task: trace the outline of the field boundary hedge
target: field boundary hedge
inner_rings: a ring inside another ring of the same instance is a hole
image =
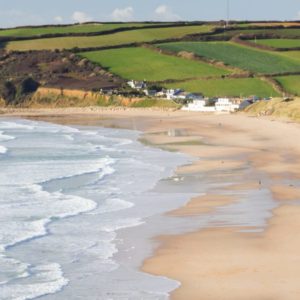
[[[112,29],[101,31],[94,32],[68,33],[62,33],[44,34],[20,37],[16,36],[0,36],[0,42],[21,41],[41,39],[51,38],[66,37],[82,37],[97,36],[114,34],[116,33],[136,30],[147,29],[173,28],[180,27],[184,27],[199,26],[206,25],[202,22],[192,22],[190,23],[185,23],[163,24],[155,24],[147,26],[148,25],[142,26],[133,26],[123,27]],[[10,28],[8,29],[29,28],[43,28],[52,27],[51,25],[47,26],[26,27]],[[120,24],[118,23],[105,23],[108,24]],[[65,26],[59,26],[62,27],[66,27],[71,25],[67,25]],[[78,25],[77,23],[72,25]],[[0,33],[3,29],[0,29]],[[90,23],[93,24],[98,24],[96,23]],[[106,24],[104,23],[98,23],[101,24]],[[52,26],[55,27],[60,27],[58,26]],[[84,23],[87,24],[89,23]]]

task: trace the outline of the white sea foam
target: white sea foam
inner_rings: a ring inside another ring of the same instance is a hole
[[[19,129],[32,130],[36,127],[32,125],[14,122],[4,121],[5,122],[0,122],[0,129]]]
[[[110,287],[116,282],[124,282],[126,293],[117,287],[116,295],[123,295],[127,299],[134,298],[139,299],[151,295],[151,289],[145,281],[140,288],[140,280],[134,281],[135,276],[139,279],[139,275],[117,275],[122,265],[118,258],[133,254],[128,252],[117,255],[118,251],[123,252],[122,248],[131,249],[122,238],[123,229],[138,226],[144,223],[144,214],[138,201],[143,201],[142,192],[152,187],[160,177],[159,171],[165,172],[160,160],[160,152],[152,149],[143,153],[144,148],[134,141],[138,134],[116,130],[94,128],[86,130],[40,122],[20,120],[0,122],[0,143],[9,149],[9,155],[1,155],[0,184],[0,215],[1,219],[0,236],[0,300],[19,300],[32,299],[56,292],[55,299],[72,299],[75,293],[78,298],[87,299],[106,298],[106,284],[100,280],[108,275]],[[70,288],[62,289],[68,282],[70,278]],[[158,293],[168,290],[161,286]],[[117,274],[109,276],[109,272]],[[156,284],[152,291],[156,291]]]
[[[107,174],[111,174],[115,170],[110,166],[115,163],[115,160],[108,157],[92,160],[61,160],[58,162],[54,160],[22,162],[5,164],[3,163],[1,167],[0,178],[0,183],[3,185],[10,185],[16,183],[20,185],[26,185],[34,183],[41,183],[49,181],[49,180],[67,178],[93,172],[99,174],[99,178],[101,178]]]
[[[98,209],[89,213],[90,214],[101,214],[108,213],[121,210],[130,208],[134,206],[135,205],[131,202],[127,201],[117,198],[108,198],[97,208]]]
[[[63,277],[63,273],[59,264],[53,263],[51,264],[41,265],[30,268],[31,280],[29,284],[25,279],[20,279],[15,282],[8,285],[0,285],[0,300],[23,300],[34,299],[38,297],[55,293],[61,290],[64,286],[68,284],[68,280]]]
[[[0,274],[0,285],[7,283],[11,280],[15,280],[17,278],[23,278],[27,276],[28,276],[28,274],[27,270],[29,266],[28,264],[24,263],[12,258],[10,258],[0,254],[0,267],[1,265]],[[1,299],[1,294],[0,297]]]
[[[5,132],[1,131],[0,132],[0,141],[7,141],[15,139],[15,137],[13,136],[7,135],[3,133]]]
[[[0,146],[0,154],[4,154],[7,153],[8,149],[5,147],[1,145]]]
[[[4,222],[0,229],[0,250],[24,241],[34,238],[43,236],[47,234],[46,225],[55,218],[63,218],[77,215],[81,213],[90,211],[96,208],[96,203],[91,200],[76,196],[69,195],[65,195],[59,192],[49,193],[43,190],[41,186],[37,185],[32,185],[22,188],[12,194],[16,197],[17,201],[11,200],[12,201],[1,202],[0,205],[1,217]]]
[[[141,218],[126,218],[128,219],[124,219],[116,220],[110,224],[105,225],[101,227],[101,230],[107,232],[113,232],[117,231],[121,229],[127,228],[134,227],[141,225],[145,222],[140,219]]]
[[[68,134],[64,135],[65,138],[70,141],[74,141],[74,137],[71,135],[66,135]]]
[[[94,136],[99,134],[99,132],[98,131],[94,131],[86,130],[80,133],[87,136]]]

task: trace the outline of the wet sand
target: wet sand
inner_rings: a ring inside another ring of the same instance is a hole
[[[300,299],[300,286],[297,281],[300,276],[300,237],[298,233],[300,226],[300,181],[300,128],[298,124],[280,122],[269,119],[250,118],[244,115],[205,115],[196,113],[142,110],[112,110],[67,112],[51,110],[43,113],[36,111],[28,113],[31,117],[60,123],[94,125],[135,129],[145,131],[142,140],[152,145],[173,151],[181,151],[196,158],[193,164],[179,168],[177,172],[179,179],[192,178],[199,181],[199,185],[207,182],[207,188],[201,191],[204,195],[193,198],[186,206],[169,213],[168,217],[179,218],[208,218],[221,208],[229,208],[236,203],[242,202],[249,196],[248,204],[251,209],[251,198],[259,216],[259,209],[272,210],[269,215],[262,215],[266,222],[264,227],[259,221],[255,225],[255,215],[251,217],[253,222],[243,224],[237,214],[236,222],[225,222],[220,218],[206,226],[185,234],[156,237],[159,246],[153,256],[145,261],[142,270],[152,274],[166,276],[180,281],[183,285],[171,294],[171,299],[250,299]],[[260,207],[257,203],[264,201],[264,195],[269,195],[276,204],[276,208],[270,207]]]

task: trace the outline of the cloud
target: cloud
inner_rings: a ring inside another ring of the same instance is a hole
[[[54,19],[54,21],[58,23],[62,23],[63,22],[63,18],[60,16],[55,16]]]
[[[155,10],[155,15],[158,20],[163,21],[176,21],[181,20],[181,17],[172,11],[172,10],[169,6],[165,5],[159,5]]]
[[[131,6],[124,8],[117,8],[112,12],[111,16],[114,21],[132,21],[133,19],[134,10]]]
[[[75,11],[72,16],[73,21],[74,21],[78,23],[83,23],[88,22],[93,20],[94,19],[85,13],[80,11]]]

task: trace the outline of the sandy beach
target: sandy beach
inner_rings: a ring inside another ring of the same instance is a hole
[[[177,171],[178,178],[192,178],[199,186],[205,182],[210,183],[201,189],[202,195],[195,197],[184,207],[168,213],[169,218],[208,218],[221,208],[227,208],[246,199],[250,209],[252,201],[256,209],[267,194],[275,205],[264,207],[266,215],[260,218],[266,222],[256,222],[256,216],[251,216],[252,223],[245,220],[244,225],[237,213],[236,222],[225,222],[221,219],[210,223],[204,228],[200,226],[198,231],[177,235],[156,237],[159,245],[152,257],[147,259],[141,269],[148,273],[165,276],[181,282],[181,287],[172,293],[171,299],[231,299],[271,299],[300,299],[300,288],[298,281],[300,274],[300,238],[298,234],[300,223],[300,186],[299,182],[300,174],[300,128],[299,124],[274,120],[267,118],[254,118],[242,114],[232,115],[209,115],[176,111],[124,110],[105,110],[94,108],[86,109],[26,110],[3,111],[3,116],[20,116],[65,124],[81,124],[133,129],[144,131],[142,141],[148,144],[172,151],[181,151],[196,158],[193,164],[181,167]],[[260,199],[251,195],[262,195]]]

